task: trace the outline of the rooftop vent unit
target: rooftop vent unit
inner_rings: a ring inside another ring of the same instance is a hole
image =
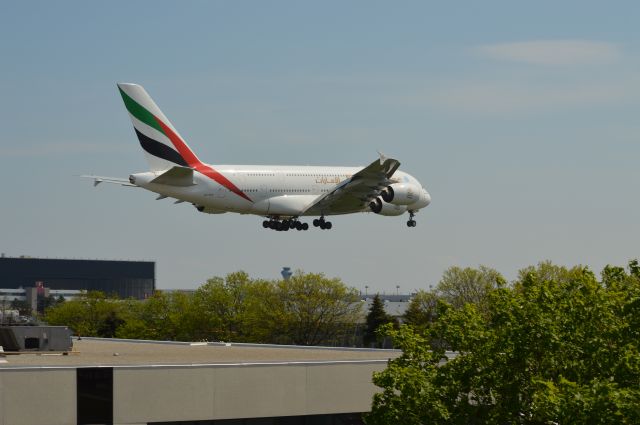
[[[71,331],[66,326],[0,326],[0,345],[6,351],[70,351],[72,347]]]

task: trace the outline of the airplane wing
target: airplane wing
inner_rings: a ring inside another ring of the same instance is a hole
[[[349,178],[341,182],[330,191],[318,197],[301,215],[318,215],[341,214],[359,211],[363,210],[372,200],[380,194],[380,191],[392,183],[391,178],[400,165],[400,161],[380,155],[380,159],[373,162]]]
[[[128,179],[101,176],[89,175],[82,175],[79,177],[85,178],[89,178],[94,180],[94,187],[103,182],[105,182],[114,184],[118,184],[124,186],[134,187],[138,187],[137,185],[130,183]]]

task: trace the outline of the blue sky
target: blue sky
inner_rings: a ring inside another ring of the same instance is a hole
[[[621,264],[638,256],[640,158],[640,47],[637,2],[435,2],[248,2],[26,2],[5,3],[0,19],[0,108],[1,253],[48,257],[156,260],[158,288],[194,288],[211,276],[243,269],[255,277],[276,278],[283,265],[342,278],[348,285],[371,291],[409,291],[435,285],[446,267],[488,265],[513,278],[519,268],[547,259],[563,264],[586,264],[598,272],[606,263]],[[402,161],[401,168],[418,178],[431,192],[434,202],[417,216],[418,228],[406,228],[406,218],[365,215],[334,218],[334,231],[278,232],[262,230],[259,217],[199,214],[189,205],[154,200],[154,195],[141,190],[102,185],[97,188],[74,176],[87,173],[125,177],[147,167],[116,88],[115,82],[135,82],[143,85],[201,158],[213,164],[276,164],[367,165],[381,151]]]

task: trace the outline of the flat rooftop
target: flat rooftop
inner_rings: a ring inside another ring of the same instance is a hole
[[[0,363],[0,370],[10,368],[125,366],[172,366],[260,364],[314,363],[383,361],[397,357],[402,353],[398,350],[358,349],[350,348],[314,347],[265,345],[256,344],[192,343],[184,343],[153,341],[139,341],[92,338],[82,338],[81,340],[73,339],[73,350],[67,354],[46,352],[22,352],[18,354],[6,353],[6,363]]]

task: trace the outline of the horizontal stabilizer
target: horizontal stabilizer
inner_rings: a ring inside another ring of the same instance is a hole
[[[137,185],[130,183],[128,179],[101,176],[89,175],[81,175],[80,178],[89,178],[94,180],[94,187],[98,185],[103,182],[122,185],[123,186],[137,187]]]
[[[191,186],[195,185],[193,172],[193,168],[178,166],[174,166],[151,181],[150,183],[174,186]]]

